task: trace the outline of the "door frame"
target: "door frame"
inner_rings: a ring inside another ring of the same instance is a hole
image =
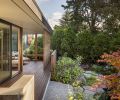
[[[10,76],[4,79],[5,80],[0,80],[0,83],[2,83],[7,80],[11,78],[12,78],[12,27],[15,27],[19,29],[18,36],[18,56],[19,54],[18,59],[18,73],[15,75],[17,75],[22,72],[23,67],[22,69],[23,65],[23,61],[22,52],[22,40],[23,28],[19,26],[9,22],[2,19],[0,19],[0,23],[2,23],[8,25],[9,25],[10,29],[10,49],[9,47],[10,51],[10,61],[9,59],[10,63],[9,61],[10,65]]]

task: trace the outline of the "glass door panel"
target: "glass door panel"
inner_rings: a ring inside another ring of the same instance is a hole
[[[17,74],[18,74],[19,70],[18,66],[19,68],[19,62],[18,64],[19,60],[19,56],[18,45],[18,40],[19,28],[14,26],[12,26],[12,76],[16,75]]]
[[[0,82],[1,82],[11,76],[11,67],[10,69],[11,64],[11,60],[9,59],[11,59],[10,54],[11,54],[10,41],[10,26],[2,23],[0,23]]]

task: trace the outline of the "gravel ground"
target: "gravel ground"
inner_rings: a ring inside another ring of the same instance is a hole
[[[50,81],[50,83],[49,83],[45,97],[45,99],[43,100],[68,100],[68,94],[70,91],[74,91],[73,90],[72,86],[68,85],[69,84],[65,84],[58,82]]]

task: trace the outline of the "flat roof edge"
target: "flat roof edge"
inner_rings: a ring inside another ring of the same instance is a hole
[[[53,31],[51,27],[45,17],[38,5],[36,1],[34,0],[32,0],[35,5],[41,14],[42,16],[42,21],[43,25],[47,28],[47,32],[48,30],[51,34]]]

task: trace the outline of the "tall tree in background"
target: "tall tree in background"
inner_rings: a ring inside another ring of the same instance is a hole
[[[109,33],[116,33],[120,31],[120,0],[106,0],[109,1],[105,7],[104,6],[103,12],[104,20],[103,27],[104,31],[107,31]]]
[[[110,53],[108,52],[113,51],[119,48],[120,48],[120,38],[118,38],[120,35],[120,0],[67,0],[66,3],[66,5],[61,5],[64,7],[65,11],[65,12],[61,20],[60,21],[60,25],[54,28],[54,32],[52,40],[53,49],[57,49],[58,52],[60,56],[62,56],[66,53],[68,57],[75,58],[77,55],[82,56],[85,63],[95,63],[98,58],[99,60],[100,55],[104,53],[105,52]]]
[[[63,27],[70,27],[70,21],[71,23],[70,19],[71,20],[70,12],[67,10],[66,10],[62,18],[61,20],[60,18],[60,26]]]
[[[66,1],[67,5],[63,5],[63,6],[65,10],[69,10],[70,11],[71,21],[71,26],[72,24],[74,31],[75,29],[75,32],[81,31],[84,25],[85,26],[91,31],[91,33],[95,34],[99,31],[103,31],[105,27],[106,30],[110,29],[109,30],[109,32],[113,32],[114,29],[115,31],[119,29],[120,25],[119,23],[120,19],[120,14],[119,16],[120,10],[120,4],[119,0],[68,0]]]
[[[65,10],[69,11],[70,16],[71,24],[72,29],[77,33],[79,31],[82,20],[81,14],[79,9],[81,4],[81,0],[68,0],[66,1],[67,5],[62,5],[62,6]]]

